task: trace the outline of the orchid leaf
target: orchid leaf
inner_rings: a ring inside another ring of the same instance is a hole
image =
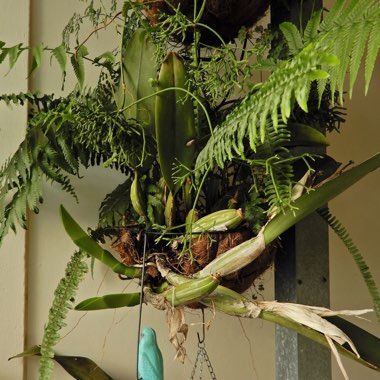
[[[71,216],[61,204],[60,211],[62,222],[66,231],[75,244],[81,249],[86,252],[91,256],[97,259],[117,273],[132,278],[140,276],[141,271],[139,268],[129,267],[126,266],[120,262],[108,251],[104,249],[82,229],[79,225]]]
[[[98,297],[93,297],[85,300],[76,305],[74,309],[77,310],[82,311],[97,310],[118,308],[125,307],[130,307],[138,305],[140,302],[140,293],[122,293],[120,294],[109,294],[104,296]]]
[[[75,356],[70,356],[54,354],[54,360],[62,366],[74,379],[79,380],[114,380],[94,362],[90,359],[85,357]],[[16,358],[20,358],[34,356],[40,356],[40,346],[34,346],[29,349],[8,359],[9,360]]]

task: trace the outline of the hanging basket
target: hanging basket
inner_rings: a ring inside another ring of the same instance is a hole
[[[174,242],[168,245],[165,239],[161,240],[161,244],[154,241],[159,234],[149,234],[146,254],[147,260],[145,282],[152,284],[154,286],[159,286],[162,281],[160,274],[155,265],[157,258],[164,259],[165,263],[169,268],[177,273],[190,277],[211,262],[217,257],[247,240],[252,238],[252,232],[247,228],[239,228],[239,229],[217,233],[213,232],[208,234],[204,233],[198,237],[193,237],[191,247],[184,252],[182,245],[177,245],[177,241],[172,235],[168,236]],[[255,260],[245,267],[223,278],[220,284],[239,293],[242,293],[252,286],[257,279],[267,270],[272,266],[279,244],[275,242],[266,247],[263,253]],[[127,229],[122,229],[117,239],[112,246],[115,251],[119,254],[124,264],[130,266],[142,263],[143,240],[141,234],[135,233]],[[194,303],[189,306],[194,308]]]
[[[239,30],[243,27],[249,28],[260,20],[265,14],[269,7],[269,0],[207,0],[204,11],[199,23],[206,25],[213,30],[226,42],[233,40],[238,34]],[[192,20],[194,16],[194,0],[169,0],[172,6],[168,5],[168,1],[162,0],[158,1],[138,0],[147,5],[147,16],[152,23],[156,23],[158,19],[158,13],[174,14],[174,9],[178,9]],[[201,33],[201,41],[206,44],[215,45],[221,42],[217,35],[206,28],[199,27],[198,29]],[[203,2],[198,0],[197,5],[199,10]],[[189,31],[189,38],[193,31]]]

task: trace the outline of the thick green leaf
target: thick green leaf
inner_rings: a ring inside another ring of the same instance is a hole
[[[122,293],[120,294],[111,294],[103,296],[97,297],[93,297],[85,300],[81,302],[75,306],[75,310],[83,311],[96,310],[108,309],[124,307],[130,307],[138,305],[140,302],[140,293]]]
[[[360,355],[360,359],[350,349],[335,343],[337,350],[342,354],[372,369],[380,371],[380,339],[355,325],[339,317],[334,316],[325,318],[339,328],[350,337]],[[219,285],[212,294],[202,299],[201,302],[207,306],[214,308],[230,315],[242,317],[252,317],[251,310],[249,306],[250,302],[246,297],[232,290]],[[292,330],[324,346],[329,348],[328,342],[323,334],[297,322],[270,311],[263,311],[259,314],[258,318],[274,323]],[[185,278],[175,275],[175,279],[171,278],[176,283],[186,282]]]
[[[322,206],[348,188],[372,171],[376,169],[380,166],[380,153],[377,154],[360,164],[347,171],[297,199],[293,204],[292,207],[288,207],[285,211],[278,214],[268,223],[264,231],[265,243],[267,245],[292,226],[314,211]]]
[[[291,132],[291,137],[290,142],[285,144],[292,146],[325,146],[330,145],[325,135],[314,128],[308,126],[304,124],[296,123],[289,123],[289,128]]]
[[[61,204],[60,209],[61,218],[66,231],[75,244],[81,249],[100,261],[109,267],[115,272],[119,274],[122,274],[130,278],[139,277],[141,273],[141,269],[132,267],[128,267],[120,262],[108,251],[104,249],[82,229],[79,225],[71,216]]]
[[[340,353],[358,362],[363,365],[380,372],[379,361],[380,363],[380,352],[379,347],[380,343],[380,339],[370,334],[364,330],[338,317],[330,317],[325,319],[327,319],[348,335],[352,340],[360,355],[360,359],[349,349],[336,343],[334,343],[339,353]],[[272,322],[292,330],[324,346],[329,348],[329,345],[324,335],[310,328],[289,319],[268,311],[262,311],[259,317],[264,320]]]
[[[380,339],[361,328],[350,322],[342,318],[335,316],[325,318],[338,327],[350,337],[358,351],[361,357],[361,359],[374,366],[380,372]]]
[[[181,186],[181,181],[175,181],[173,177],[184,179],[188,170],[192,166],[195,152],[195,131],[194,112],[192,98],[186,93],[187,85],[186,72],[183,60],[175,53],[169,53],[163,61],[159,75],[158,86],[158,90],[162,91],[157,95],[155,112],[157,149],[161,171],[167,185],[174,196]]]
[[[145,29],[141,28],[136,30],[127,46],[123,51],[122,58],[121,77],[118,92],[118,97],[117,101],[119,109],[124,109],[124,114],[126,118],[134,118],[150,128],[152,133],[154,130],[154,121],[155,99],[154,95],[135,104],[131,104],[141,99],[153,94],[155,90],[151,85],[151,81],[156,78],[157,72],[154,55],[155,53],[155,46],[149,33]]]
[[[94,362],[92,360],[85,357],[75,356],[68,356],[54,354],[54,360],[60,364],[74,379],[79,380],[114,380],[104,371]],[[28,357],[33,356],[40,356],[40,346],[34,346],[29,349],[21,353],[9,358],[9,360],[16,358]]]

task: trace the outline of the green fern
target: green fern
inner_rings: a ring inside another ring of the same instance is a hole
[[[53,95],[45,95],[47,94],[40,95],[39,93],[25,92],[21,92],[17,94],[4,94],[0,95],[0,101],[4,101],[7,106],[11,106],[11,104],[24,106],[27,103],[33,106],[38,110],[46,110],[53,99]]]
[[[44,329],[44,333],[40,350],[41,355],[39,373],[39,380],[50,380],[52,373],[54,364],[53,360],[54,354],[53,348],[59,339],[59,330],[66,325],[64,322],[68,312],[72,307],[75,295],[79,285],[88,269],[87,265],[84,261],[88,255],[84,252],[81,251],[74,253],[65,270],[65,277],[60,282],[55,290],[53,302],[49,312],[48,322]]]
[[[341,240],[344,244],[353,258],[365,282],[372,299],[375,311],[378,318],[380,321],[380,297],[379,292],[377,286],[369,269],[364,259],[359,250],[352,240],[347,231],[336,218],[330,212],[328,208],[324,208],[319,210],[318,211],[319,215],[325,220]]]
[[[225,121],[216,129],[206,145],[199,155],[197,161],[197,166],[202,171],[206,170],[206,164],[211,165],[215,163],[223,169],[225,162],[231,160],[236,156],[244,158],[246,148],[244,144],[245,139],[248,139],[250,148],[255,152],[259,144],[264,143],[267,137],[267,131],[268,119],[273,123],[274,128],[278,127],[279,121],[278,112],[280,111],[282,121],[286,123],[290,115],[295,102],[306,112],[311,80],[322,77],[326,74],[319,70],[320,65],[333,65],[337,63],[336,59],[324,51],[317,50],[314,45],[309,45],[291,61],[282,64],[255,93],[248,95],[244,101],[228,115]]]
[[[337,55],[341,62],[335,69],[330,71],[330,90],[332,94],[337,90],[339,91],[342,103],[343,89],[347,71],[350,73],[350,80],[349,91],[351,97],[357,77],[357,73],[366,51],[365,61],[366,65],[365,79],[367,92],[380,44],[379,32],[380,24],[380,3],[376,0],[338,0],[334,5],[329,12],[320,25],[317,39],[320,45],[328,47],[328,51],[333,54]]]
[[[16,225],[19,224],[22,228],[26,228],[27,209],[33,210],[36,214],[39,210],[39,205],[42,201],[42,182],[44,177],[60,184],[63,189],[76,197],[75,192],[68,177],[61,173],[63,166],[71,169],[70,163],[67,162],[65,156],[58,145],[54,150],[54,146],[39,128],[33,128],[27,132],[26,138],[21,144],[15,154],[0,168],[0,246],[3,239],[10,229],[16,230]],[[11,193],[11,200],[7,199]],[[65,165],[61,165],[63,161]]]
[[[341,102],[343,101],[343,85],[348,67],[351,73],[350,93],[356,80],[357,69],[362,59],[367,43],[366,70],[366,76],[367,88],[371,75],[374,61],[378,53],[379,47],[379,36],[373,33],[379,30],[380,16],[380,4],[373,0],[338,0],[334,5],[324,20],[318,27],[319,15],[313,17],[304,39],[306,46],[289,61],[285,62],[276,69],[267,81],[262,84],[257,91],[248,95],[241,104],[232,111],[221,125],[215,129],[213,134],[204,148],[198,156],[197,166],[202,173],[210,166],[216,164],[223,168],[226,162],[236,157],[244,158],[246,152],[245,139],[249,141],[250,147],[254,152],[259,144],[265,142],[268,119],[276,128],[278,124],[278,112],[282,120],[285,124],[295,104],[298,104],[306,113],[311,81],[317,80],[320,99],[328,83],[330,87],[331,97],[335,98],[335,91],[338,90]],[[292,52],[296,53],[300,48],[300,37],[293,26],[287,23],[283,27]]]

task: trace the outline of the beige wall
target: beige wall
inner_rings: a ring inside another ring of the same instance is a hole
[[[83,172],[85,179],[76,182],[80,204],[49,183],[44,188],[45,200],[39,216],[31,216],[28,242],[30,257],[28,268],[28,293],[27,346],[39,343],[55,287],[64,272],[65,264],[75,248],[64,232],[58,216],[58,207],[62,202],[83,226],[95,226],[98,206],[106,193],[123,180],[118,173],[95,168]],[[134,378],[137,319],[137,309],[113,311],[103,311],[85,314],[76,312],[69,313],[68,326],[62,333],[63,338],[56,349],[62,353],[87,356],[95,360],[116,379]],[[274,379],[274,330],[272,325],[261,321],[243,320],[216,314],[207,335],[206,345],[218,379]],[[5,245],[1,248],[0,285],[1,312],[0,379],[18,380],[22,378],[20,361],[6,362],[7,357],[22,350],[23,328],[23,272],[23,234],[19,233],[16,239],[8,237]],[[351,232],[372,268],[380,268],[376,237],[379,229],[379,222],[375,219],[380,210],[380,203],[377,198],[377,189],[380,184],[380,171],[369,177],[332,203],[331,207]],[[377,124],[379,117],[376,112],[379,101],[376,94],[380,78],[378,69],[369,96],[365,99],[357,96],[351,104],[350,121],[343,127],[341,135],[332,137],[332,153],[341,161],[352,159],[360,161],[379,150],[380,136]],[[370,301],[354,266],[341,244],[331,236],[331,307],[341,309],[369,307]],[[167,330],[164,314],[146,306],[143,311],[143,324],[156,328],[165,361],[165,371],[167,380],[189,378],[196,353],[196,332],[200,330],[200,317],[198,312],[189,312],[187,316],[190,327],[189,341],[186,346],[189,356],[184,366],[173,360],[174,350],[167,340]],[[62,27],[78,6],[78,0],[41,0],[32,2],[31,38],[34,43],[41,42],[53,47],[59,44]],[[7,1],[8,10],[0,15],[0,39],[17,42],[28,38],[28,1]],[[118,280],[98,263],[93,280],[89,274],[81,286],[77,299],[125,290],[127,284]],[[24,129],[25,112],[21,110],[18,118],[4,108],[0,108],[0,159],[7,157],[17,145],[20,137],[14,126]],[[45,91],[59,93],[58,69],[50,66],[46,58],[43,68],[30,84]],[[19,62],[18,69],[6,78],[1,76],[0,83],[8,83],[7,92],[26,89],[26,62]],[[348,361],[344,361],[353,378],[378,379],[378,374]],[[90,55],[100,46],[115,47],[115,40],[109,36],[91,42]],[[266,299],[273,299],[273,275],[270,271],[264,279]],[[27,380],[37,379],[38,360],[30,359],[27,374]],[[57,365],[54,379],[70,379],[68,375]],[[380,335],[379,324],[364,323],[365,327]],[[342,378],[335,367],[333,379]],[[9,29],[17,24],[17,34]],[[206,319],[214,318],[211,313],[206,313]],[[379,284],[379,272],[374,271]],[[5,313],[11,307],[16,309]],[[128,291],[135,285],[130,285]]]
[[[21,230],[16,237],[10,233],[1,250],[0,282],[0,379],[22,379],[24,371],[22,359],[7,362],[7,358],[23,350],[24,341],[25,299],[25,252],[24,247],[25,233]],[[8,46],[12,46],[22,41],[27,46],[29,38],[29,0],[19,0],[15,2],[11,0],[2,0],[0,18],[0,40],[6,41]],[[0,163],[2,164],[6,158],[16,150],[18,145],[23,138],[27,116],[26,109],[10,110],[4,104],[0,104]],[[27,55],[21,58],[17,66],[10,74],[6,75],[8,69],[4,64],[0,68],[0,83],[1,93],[9,93],[27,90],[27,78],[28,68]]]

